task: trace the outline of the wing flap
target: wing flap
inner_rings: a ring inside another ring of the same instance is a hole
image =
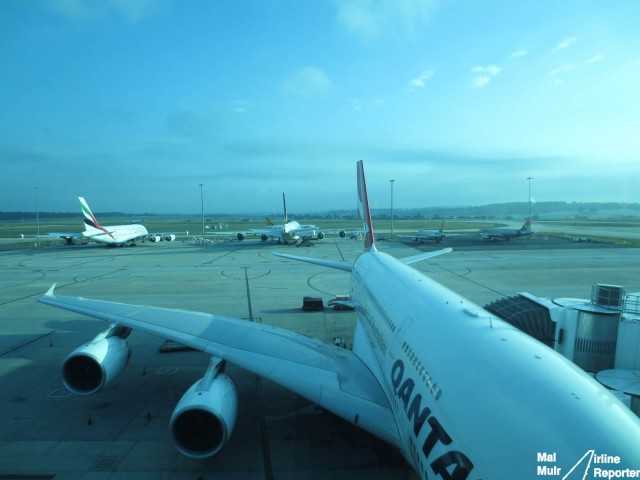
[[[399,445],[397,427],[387,399],[377,379],[364,363],[352,352],[291,331],[239,319],[183,310],[123,304],[82,298],[54,295],[53,288],[37,300],[42,303],[107,321],[116,323],[172,340],[227,360],[234,364],[279,384],[297,393],[394,445]]]

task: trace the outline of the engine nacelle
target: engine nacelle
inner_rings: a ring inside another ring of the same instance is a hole
[[[169,242],[171,241],[175,241],[176,237],[174,234],[169,234],[171,235],[166,235],[164,238],[164,240]]]
[[[62,371],[64,385],[69,391],[77,395],[90,395],[103,388],[119,375],[129,361],[130,355],[130,348],[125,339],[128,332],[122,336],[113,335],[113,328],[97,336],[93,341],[82,346],[73,351],[63,362]]]
[[[264,242],[268,240],[269,236],[268,238],[268,235],[264,234],[261,235],[261,240]]]
[[[157,235],[154,235],[149,237],[149,241],[154,242],[159,242],[161,241],[161,237]]]
[[[318,232],[317,234],[317,238],[319,239],[323,239],[325,236],[326,235],[322,232]]]
[[[232,380],[221,372],[212,381],[208,390],[203,378],[190,387],[180,400],[173,413],[170,420],[170,431],[176,448],[183,454],[192,458],[205,458],[215,455],[227,442],[235,425],[237,414],[237,393],[236,388]]]
[[[343,238],[346,236],[346,232],[344,231],[340,231],[339,234],[340,237]]]
[[[244,234],[240,233],[237,233],[236,237],[238,241],[240,241],[244,240],[245,237]]]

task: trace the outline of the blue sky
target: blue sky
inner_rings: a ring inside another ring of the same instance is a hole
[[[355,208],[355,162],[364,159],[372,208],[389,205],[389,179],[394,179],[394,204],[398,207],[469,205],[526,200],[530,175],[534,200],[640,202],[640,2],[633,1],[355,0],[184,0],[1,0],[0,5],[0,211],[34,210],[34,186],[38,185],[41,211],[77,211],[77,196],[85,196],[95,211],[199,213],[202,182],[207,212],[279,212],[282,192],[287,192],[289,210],[302,212]]]

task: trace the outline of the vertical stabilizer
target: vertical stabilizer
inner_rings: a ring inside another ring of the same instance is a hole
[[[84,222],[87,230],[92,229],[96,229],[103,230],[99,223],[91,211],[86,201],[83,197],[78,197],[84,217]]]
[[[363,163],[361,159],[357,164],[357,178],[358,200],[358,205],[359,213],[363,221],[364,231],[365,250],[370,250],[374,243],[374,235],[368,198]]]
[[[527,218],[523,226],[520,230],[521,231],[529,231],[531,227],[531,219],[529,218]]]
[[[284,218],[284,224],[285,226],[288,222],[288,216],[287,212],[286,203],[285,193],[283,191],[282,197],[283,195],[283,200]]]

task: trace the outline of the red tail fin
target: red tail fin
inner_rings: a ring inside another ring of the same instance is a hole
[[[360,215],[363,221],[364,231],[365,250],[369,250],[375,243],[368,197],[364,171],[363,162],[361,159],[357,164],[357,176],[358,198],[358,207]]]

